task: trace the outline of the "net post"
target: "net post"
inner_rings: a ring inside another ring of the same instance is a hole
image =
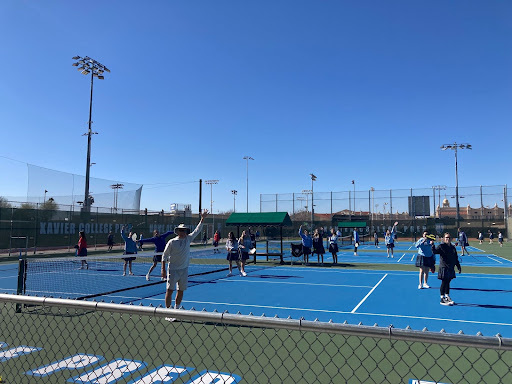
[[[22,249],[20,248],[19,254],[18,267],[18,272],[17,291],[17,295],[23,295],[25,292],[26,260],[22,253]],[[17,313],[21,313],[22,308],[22,304],[18,303],[17,302],[15,312]]]

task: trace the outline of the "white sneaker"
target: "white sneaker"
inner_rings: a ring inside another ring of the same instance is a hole
[[[230,271],[227,275],[227,277],[229,277],[233,276],[233,275]]]
[[[424,283],[423,285],[424,286],[422,287],[427,289],[431,287],[426,283]]]
[[[418,289],[422,289],[422,285],[420,283],[418,286]]]
[[[166,281],[166,278],[162,277],[161,276],[161,281]]]
[[[445,299],[449,304],[450,305],[454,305],[455,303],[448,295],[446,297],[445,295]]]
[[[146,276],[146,280],[149,281],[150,281],[150,277],[149,272]]]
[[[126,272],[123,272],[123,276],[126,276]]]
[[[245,272],[241,272],[242,276],[245,277],[247,276],[247,273]]]
[[[131,272],[129,272],[129,275],[131,276],[135,275]]]

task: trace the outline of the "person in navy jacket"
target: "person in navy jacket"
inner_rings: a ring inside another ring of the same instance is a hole
[[[164,233],[160,235],[158,230],[153,231],[153,237],[149,238],[146,238],[139,240],[140,249],[144,243],[153,243],[155,246],[155,253],[153,257],[153,263],[148,272],[146,276],[146,280],[150,281],[150,275],[151,273],[157,265],[158,262],[159,264],[162,260],[162,255],[166,245],[166,237],[174,233],[173,231],[169,231]],[[163,276],[161,279],[164,280]]]

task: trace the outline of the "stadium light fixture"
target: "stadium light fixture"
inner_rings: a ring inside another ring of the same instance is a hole
[[[99,79],[104,79],[104,76],[99,76],[105,71],[110,72],[110,70],[100,63],[87,56],[83,57],[83,58],[77,55],[71,58],[77,62],[72,63],[72,66],[77,67],[78,71],[85,75],[91,74],[90,99],[89,113],[88,130],[86,134],[88,137],[87,158],[86,167],[86,174],[84,200],[82,210],[88,212],[94,200],[90,194],[89,188],[90,182],[90,171],[91,163],[90,159],[91,153],[91,136],[98,133],[96,132],[92,132],[92,111],[93,89],[93,81],[95,76]]]
[[[459,198],[458,187],[458,162],[457,153],[458,149],[468,149],[472,150],[471,144],[465,143],[457,143],[455,142],[451,144],[443,144],[441,147],[442,150],[450,149],[455,151],[455,165],[456,187],[456,192],[455,196],[456,200],[456,227],[459,228],[460,214]]]
[[[246,211],[248,214],[248,210],[249,192],[249,186],[248,188],[249,182],[249,175],[248,168],[249,160],[253,160],[255,159],[249,156],[244,156],[243,159],[246,160],[247,164],[246,169],[247,178],[246,191],[247,206]]]

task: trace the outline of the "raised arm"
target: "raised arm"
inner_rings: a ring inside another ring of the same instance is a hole
[[[202,229],[202,225],[204,220],[208,215],[208,211],[206,210],[205,210],[201,213],[200,217],[201,217],[200,221],[196,227],[193,232],[188,235],[191,241],[199,234]]]

